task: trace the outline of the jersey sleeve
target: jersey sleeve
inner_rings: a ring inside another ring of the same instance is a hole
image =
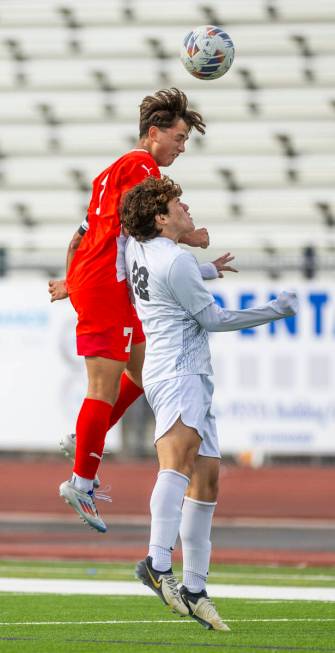
[[[213,262],[208,262],[206,263],[199,264],[200,274],[201,272],[202,279],[207,280],[213,280],[218,278],[219,274],[217,269]]]
[[[276,299],[272,300],[265,304],[257,307],[233,311],[221,308],[215,304],[206,307],[195,316],[195,318],[203,328],[210,332],[231,331],[260,326],[261,325],[287,317],[295,315],[297,311],[297,298],[295,293],[291,291],[282,291]]]
[[[79,234],[82,236],[88,231],[89,227],[88,216],[86,216],[82,222],[78,229]]]
[[[192,254],[184,252],[174,259],[168,274],[168,284],[170,291],[177,302],[191,315],[195,315],[214,302],[213,296],[207,290],[202,279],[198,263]]]

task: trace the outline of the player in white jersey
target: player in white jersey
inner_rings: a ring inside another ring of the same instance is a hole
[[[210,535],[212,519],[217,499],[220,453],[214,416],[211,411],[213,385],[210,379],[212,372],[207,331],[227,331],[256,326],[294,314],[296,310],[296,298],[293,292],[282,292],[277,298],[260,307],[236,311],[219,308],[203,282],[197,261],[191,254],[177,246],[181,235],[193,230],[194,226],[187,205],[180,202],[181,188],[168,178],[156,179],[152,177],[135,187],[125,195],[122,208],[122,223],[130,235],[126,248],[126,263],[128,278],[146,338],[146,348],[143,378],[145,394],[156,418],[155,441],[160,469],[151,498],[151,533],[148,557],[137,565],[136,573],[139,579],[153,589],[164,602],[182,615],[189,614],[207,628],[229,630],[205,592],[211,549]],[[179,531],[183,553],[183,584],[180,590],[172,569],[171,556]]]

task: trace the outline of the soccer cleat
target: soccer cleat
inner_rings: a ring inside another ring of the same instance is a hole
[[[59,488],[59,493],[69,505],[71,505],[80,516],[83,521],[96,530],[103,533],[107,532],[107,527],[99,515],[95,505],[93,491],[85,492],[78,489],[69,481],[64,481]]]
[[[71,457],[69,458],[74,459],[75,455],[76,439],[76,435],[77,434],[73,433],[71,434],[67,434],[61,439],[59,443],[61,448],[65,455],[66,456]]]
[[[73,461],[75,456],[76,440],[76,433],[66,434],[60,441],[60,446],[66,457],[70,457]],[[100,487],[100,481],[98,475],[96,475],[93,481],[93,487],[97,489]]]
[[[173,574],[171,569],[166,572],[155,571],[152,566],[152,559],[149,555],[146,559],[137,563],[135,571],[135,576],[144,584],[154,591],[164,604],[169,606],[174,611],[183,616],[187,616],[189,612],[187,607],[184,603],[179,593],[177,580]]]
[[[228,625],[223,622],[210,598],[208,596],[206,591],[204,590],[198,593],[190,593],[185,586],[181,586],[179,591],[182,599],[185,605],[188,609],[188,614],[207,629],[210,629],[226,631],[230,631]]]

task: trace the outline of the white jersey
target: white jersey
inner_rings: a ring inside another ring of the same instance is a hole
[[[208,339],[208,331],[228,331],[257,326],[295,314],[297,309],[297,295],[291,291],[282,291],[277,298],[259,307],[233,311],[221,308],[215,304],[213,296],[206,290],[197,261],[191,254],[182,249],[171,240],[164,237],[160,237],[141,243],[129,237],[126,247],[126,262],[127,276],[135,301],[137,310],[147,340],[142,384],[147,385],[180,376],[194,374],[210,375],[212,372]]]
[[[126,264],[128,281],[135,299],[136,309],[146,337],[146,352],[143,370],[143,385],[147,385],[179,376],[193,374],[212,375],[212,371],[207,331],[192,317],[214,302],[213,297],[204,286],[198,264],[194,256],[174,243],[171,239],[159,237],[141,243],[129,236],[126,247]],[[187,282],[184,287],[185,278]]]

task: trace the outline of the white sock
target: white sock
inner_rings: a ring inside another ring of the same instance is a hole
[[[165,548],[155,545],[150,544],[148,553],[152,560],[152,565],[154,569],[158,571],[165,572],[171,569],[172,563],[172,554],[170,549]]]
[[[93,480],[82,477],[73,472],[72,478],[71,481],[74,486],[79,490],[86,492],[93,490]]]
[[[194,500],[185,496],[182,512],[182,517],[180,527],[180,536],[182,545],[183,561],[183,583],[190,592],[199,592],[205,589],[208,574],[211,551],[211,544],[210,537],[213,514],[216,506],[216,502],[211,503]]]
[[[182,513],[182,506],[185,492],[189,483],[189,478],[182,474],[173,470],[168,469],[159,472],[155,486],[152,493],[150,502],[151,516],[151,530],[149,550],[149,554],[152,558],[152,562],[153,568],[159,571],[167,571],[171,566],[171,553],[174,548],[178,534]]]

